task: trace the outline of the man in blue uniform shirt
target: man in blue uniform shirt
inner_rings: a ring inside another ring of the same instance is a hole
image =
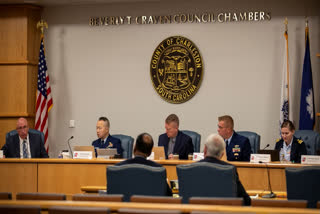
[[[218,117],[218,130],[217,130],[219,134],[224,140],[226,144],[226,150],[227,160],[230,161],[250,161],[251,150],[251,146],[248,138],[240,135],[235,132],[234,129],[234,123],[232,117],[228,115],[226,115]]]
[[[188,154],[193,154],[194,150],[192,140],[189,136],[179,131],[179,120],[178,116],[174,114],[170,114],[166,119],[165,121],[165,125],[166,133],[163,134],[159,136],[158,146],[164,146],[165,151],[166,159],[173,159],[173,154],[177,154],[179,155],[179,159],[188,159]]]
[[[92,142],[92,146],[93,146],[96,148],[116,148],[117,150],[117,152],[122,158],[123,150],[121,146],[121,142],[120,139],[113,137],[109,134],[110,123],[108,119],[105,117],[100,117],[98,120],[96,127],[96,131],[97,133],[98,139]]]

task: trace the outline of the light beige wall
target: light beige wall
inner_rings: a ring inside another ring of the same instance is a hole
[[[198,131],[202,136],[202,147],[206,137],[217,129],[217,116],[224,114],[231,114],[235,120],[235,129],[255,131],[260,134],[262,147],[269,142],[273,148],[276,137],[278,139],[281,73],[284,51],[283,33],[284,29],[284,18],[289,17],[289,40],[292,95],[291,104],[295,123],[298,124],[300,100],[300,89],[304,52],[304,16],[309,16],[311,51],[316,108],[319,112],[319,84],[320,76],[319,59],[315,55],[320,51],[319,34],[320,19],[319,14],[319,1],[314,0],[304,1],[257,1],[253,0],[241,1],[180,1],[175,0],[149,3],[127,3],[90,6],[46,7],[43,16],[50,26],[46,34],[47,60],[51,82],[54,105],[49,117],[50,156],[56,156],[59,150],[67,148],[66,141],[73,134],[72,145],[88,145],[96,138],[95,125],[98,117],[105,114],[111,121],[111,134],[122,133],[135,137],[142,132],[150,132],[157,144],[159,134],[164,133],[164,120],[169,113],[176,113],[181,119],[180,129],[188,129]],[[161,99],[154,90],[150,78],[150,63],[152,54],[158,44],[165,38],[177,35],[185,36],[195,43],[201,52],[204,63],[204,74],[201,88],[191,100],[183,104],[170,104]],[[88,22],[90,16],[121,16],[162,15],[178,13],[225,12],[262,11],[271,11],[272,21],[254,22],[191,24],[133,25],[101,27],[89,27]],[[67,128],[71,119],[76,120],[76,128]]]

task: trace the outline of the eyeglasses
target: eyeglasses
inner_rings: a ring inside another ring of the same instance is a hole
[[[18,131],[28,128],[28,126],[26,124],[25,126],[19,127],[16,128],[17,132]]]

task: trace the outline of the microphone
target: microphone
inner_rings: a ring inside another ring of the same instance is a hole
[[[271,187],[270,179],[270,175],[269,168],[267,164],[268,163],[265,163],[267,171],[268,184],[269,186],[270,193],[262,196],[262,198],[275,198],[276,196],[275,192],[274,194]],[[266,149],[269,145],[269,144],[265,147]]]
[[[261,150],[264,150],[270,146],[270,144],[268,144]]]
[[[74,136],[71,136],[68,140],[67,142],[70,150],[71,155],[71,159],[73,159],[73,154],[70,144],[70,140],[74,138]]]

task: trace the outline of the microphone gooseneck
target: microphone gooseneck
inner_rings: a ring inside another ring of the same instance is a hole
[[[70,144],[70,140],[74,138],[74,136],[72,136],[68,139],[67,143],[68,143],[69,150],[71,155],[72,160],[73,158],[73,154]]]
[[[268,163],[265,163],[267,171],[268,184],[269,186],[270,194],[263,195],[262,198],[275,198],[276,196],[275,192],[274,194],[271,187],[270,179],[270,175],[269,168],[267,164]],[[269,145],[268,143],[267,147]]]

